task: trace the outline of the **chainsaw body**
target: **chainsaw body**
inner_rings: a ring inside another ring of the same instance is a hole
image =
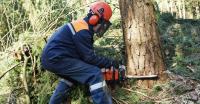
[[[125,75],[126,69],[124,65],[120,65],[118,69],[113,67],[112,67],[109,69],[104,69],[106,68],[101,69],[104,79],[108,82],[115,81],[115,82],[120,81],[126,80],[125,79]]]

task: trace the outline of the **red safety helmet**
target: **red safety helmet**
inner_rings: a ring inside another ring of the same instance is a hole
[[[100,19],[104,19],[105,21],[109,21],[109,20],[111,17],[112,16],[112,12],[111,8],[107,3],[102,1],[100,1],[93,3],[90,7],[90,11],[95,15],[93,15],[90,17],[89,22],[91,25],[96,25]]]

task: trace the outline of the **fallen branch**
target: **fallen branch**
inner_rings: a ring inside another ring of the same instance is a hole
[[[159,104],[165,101],[173,100],[175,98],[173,97],[169,98],[166,98],[159,101],[156,101],[154,102]]]
[[[5,72],[0,76],[0,80],[9,72],[16,67],[22,63],[21,61],[20,63],[18,63],[10,68],[10,69]]]
[[[33,73],[33,85],[37,84],[36,83],[36,69],[35,71],[36,63],[36,56],[33,56],[33,63],[32,67]]]
[[[112,98],[116,103],[117,104],[128,104],[128,103],[120,99],[115,99],[113,96]]]
[[[25,96],[26,97],[25,100],[26,98],[26,103],[28,104],[32,103],[30,101],[29,91],[27,82],[26,73],[26,69],[28,61],[30,57],[26,57],[25,55],[24,66],[22,68],[22,72],[23,78],[22,76],[22,81],[24,85],[25,91],[26,91]]]
[[[189,66],[186,67],[191,70],[193,73],[196,72],[196,69],[193,68]]]
[[[130,92],[136,93],[141,95],[152,100],[155,100],[155,98],[150,97],[147,95],[143,93],[138,91],[134,91],[130,89],[125,88],[121,88]]]
[[[118,100],[124,104],[129,104],[123,100],[119,99]]]
[[[120,104],[120,102],[116,99],[113,97],[111,98],[117,103],[115,104]]]

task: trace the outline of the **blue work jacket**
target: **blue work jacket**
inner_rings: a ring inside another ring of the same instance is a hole
[[[62,62],[62,59],[67,58],[74,58],[79,59],[89,64],[90,64],[100,67],[98,68],[103,68],[103,67],[107,68],[111,66],[112,64],[112,60],[109,59],[104,57],[101,57],[95,54],[93,44],[93,37],[94,33],[92,27],[93,26],[88,25],[87,21],[84,19],[82,20],[77,20],[77,21],[66,24],[60,27],[56,30],[48,41],[43,50],[41,58],[42,64],[44,66],[48,66],[49,62],[50,63]]]

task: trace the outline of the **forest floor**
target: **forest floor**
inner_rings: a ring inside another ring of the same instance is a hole
[[[183,20],[179,19],[181,20],[166,21],[162,21],[161,27],[158,27],[162,30],[161,33],[161,38],[165,55],[165,62],[167,62],[167,71],[166,71],[169,77],[169,81],[167,84],[163,85],[155,86],[148,97],[144,97],[149,100],[153,100],[154,103],[159,104],[200,104],[200,80],[199,75],[200,65],[199,58],[200,53],[199,49],[200,49],[199,45],[200,39],[200,25],[199,27],[200,21],[196,20]],[[162,25],[164,29],[162,29]]]
[[[115,103],[116,104],[200,104],[200,82],[197,80],[192,79],[188,77],[184,77],[173,73],[169,71],[167,71],[169,78],[169,82],[164,84],[156,85],[151,89],[146,88],[144,89],[140,88],[137,86],[133,86],[130,88],[125,88],[123,87],[118,89],[113,92],[113,100]],[[120,90],[126,91],[125,92],[125,93],[121,91]],[[127,96],[130,96],[128,99]],[[121,94],[120,96],[117,94]]]

